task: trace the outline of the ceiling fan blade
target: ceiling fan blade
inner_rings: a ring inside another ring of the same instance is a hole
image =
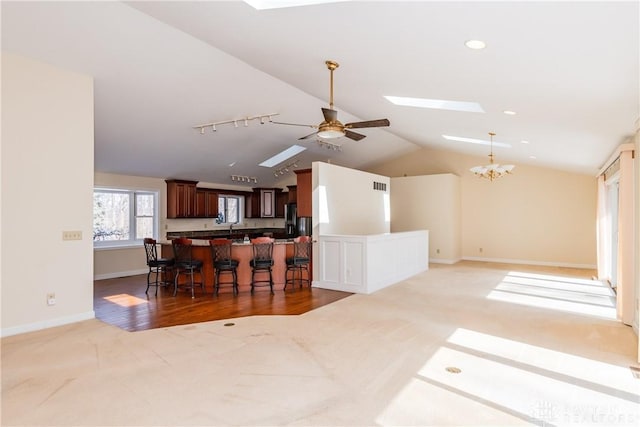
[[[322,112],[325,120],[327,122],[332,122],[337,120],[337,111],[332,109],[322,108]]]
[[[347,137],[355,141],[358,141],[366,137],[366,135],[361,134],[348,130],[345,129],[345,137]]]
[[[381,127],[385,127],[390,125],[389,119],[379,119],[377,120],[373,120],[357,122],[349,123],[345,124],[345,128],[360,128]]]
[[[302,137],[298,138],[298,140],[302,140],[307,139],[316,135],[317,133],[318,132],[314,132],[310,134]]]
[[[318,128],[317,127],[316,125],[298,124],[294,123],[281,122],[271,121],[270,123],[282,125],[297,126],[314,128]]]

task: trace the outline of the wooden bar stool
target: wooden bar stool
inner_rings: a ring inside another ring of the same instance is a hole
[[[296,280],[299,284],[301,288],[304,282],[311,286],[309,264],[310,266],[311,252],[311,236],[300,236],[294,239],[294,253],[293,257],[286,258],[285,284],[284,291],[289,283],[295,288]],[[303,271],[306,271],[306,279],[303,275]]]
[[[272,268],[274,264],[273,255],[273,251],[274,239],[269,237],[259,237],[251,240],[252,245],[253,257],[250,261],[250,266],[252,270],[251,292],[253,295],[254,287],[269,285],[271,294],[273,294],[273,285]],[[268,281],[266,278],[259,280],[255,277],[258,275],[265,275],[268,274]]]
[[[239,264],[239,261],[231,258],[232,244],[232,240],[226,239],[214,239],[209,241],[212,263],[215,269],[214,280],[214,294],[217,296],[221,285],[232,285],[234,295],[238,294],[237,268]],[[224,282],[220,281],[221,274],[231,274],[231,281]]]
[[[194,290],[195,284],[200,284],[203,292],[206,293],[205,288],[205,281],[203,267],[203,262],[204,261],[192,258],[192,240],[185,238],[179,238],[172,240],[175,262],[174,295],[175,297],[178,289],[179,277],[181,273],[189,274],[190,278],[190,285],[192,297],[193,299],[195,297]],[[200,282],[194,282],[194,272],[198,272],[200,276]]]

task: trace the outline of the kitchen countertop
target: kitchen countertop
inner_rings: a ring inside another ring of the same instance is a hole
[[[223,229],[200,230],[194,231],[170,231],[166,232],[167,239],[179,237],[186,237],[192,239],[215,237],[226,237],[230,235],[228,227]],[[240,239],[245,234],[262,236],[265,233],[271,233],[276,236],[280,235],[285,236],[287,231],[283,228],[234,228],[231,234],[240,236]]]
[[[190,238],[193,246],[209,246],[209,239]],[[289,244],[293,244],[293,239],[274,239],[274,244],[276,245]],[[251,243],[246,243],[243,241],[237,241],[237,240],[232,243],[233,246],[251,246]],[[171,240],[160,240],[156,243],[163,245],[170,245],[172,244]]]

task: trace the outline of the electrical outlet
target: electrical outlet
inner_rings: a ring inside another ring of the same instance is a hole
[[[440,254],[440,249],[436,249],[436,253],[439,254]]]
[[[483,252],[483,248],[481,246],[479,249],[480,254],[481,253]]]
[[[47,305],[51,306],[56,304],[56,298],[55,293],[48,293],[47,296]]]
[[[82,240],[82,231],[63,231],[62,234],[62,240],[66,241],[75,240]]]
[[[208,225],[206,222],[204,225],[205,230],[207,228],[208,226]]]

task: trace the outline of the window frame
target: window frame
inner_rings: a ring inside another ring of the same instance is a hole
[[[221,198],[225,199],[224,208],[224,214],[225,222],[220,222],[216,221],[216,225],[225,226],[231,225],[242,224],[245,218],[244,212],[244,208],[245,198],[241,195],[237,194],[223,193],[218,193],[218,212],[220,213],[221,206],[220,205],[220,200]],[[227,221],[227,206],[226,199],[231,198],[237,199],[238,203],[238,222],[231,222]]]
[[[93,245],[94,249],[114,249],[143,246],[143,242],[144,238],[136,239],[137,225],[136,218],[141,217],[149,218],[148,214],[138,216],[137,195],[153,195],[153,207],[154,211],[153,220],[153,236],[144,236],[151,237],[157,240],[159,233],[159,204],[160,192],[157,190],[144,189],[127,187],[110,187],[94,186],[92,195],[97,192],[104,193],[110,193],[127,194],[129,199],[129,233],[132,237],[126,240],[94,240]]]

